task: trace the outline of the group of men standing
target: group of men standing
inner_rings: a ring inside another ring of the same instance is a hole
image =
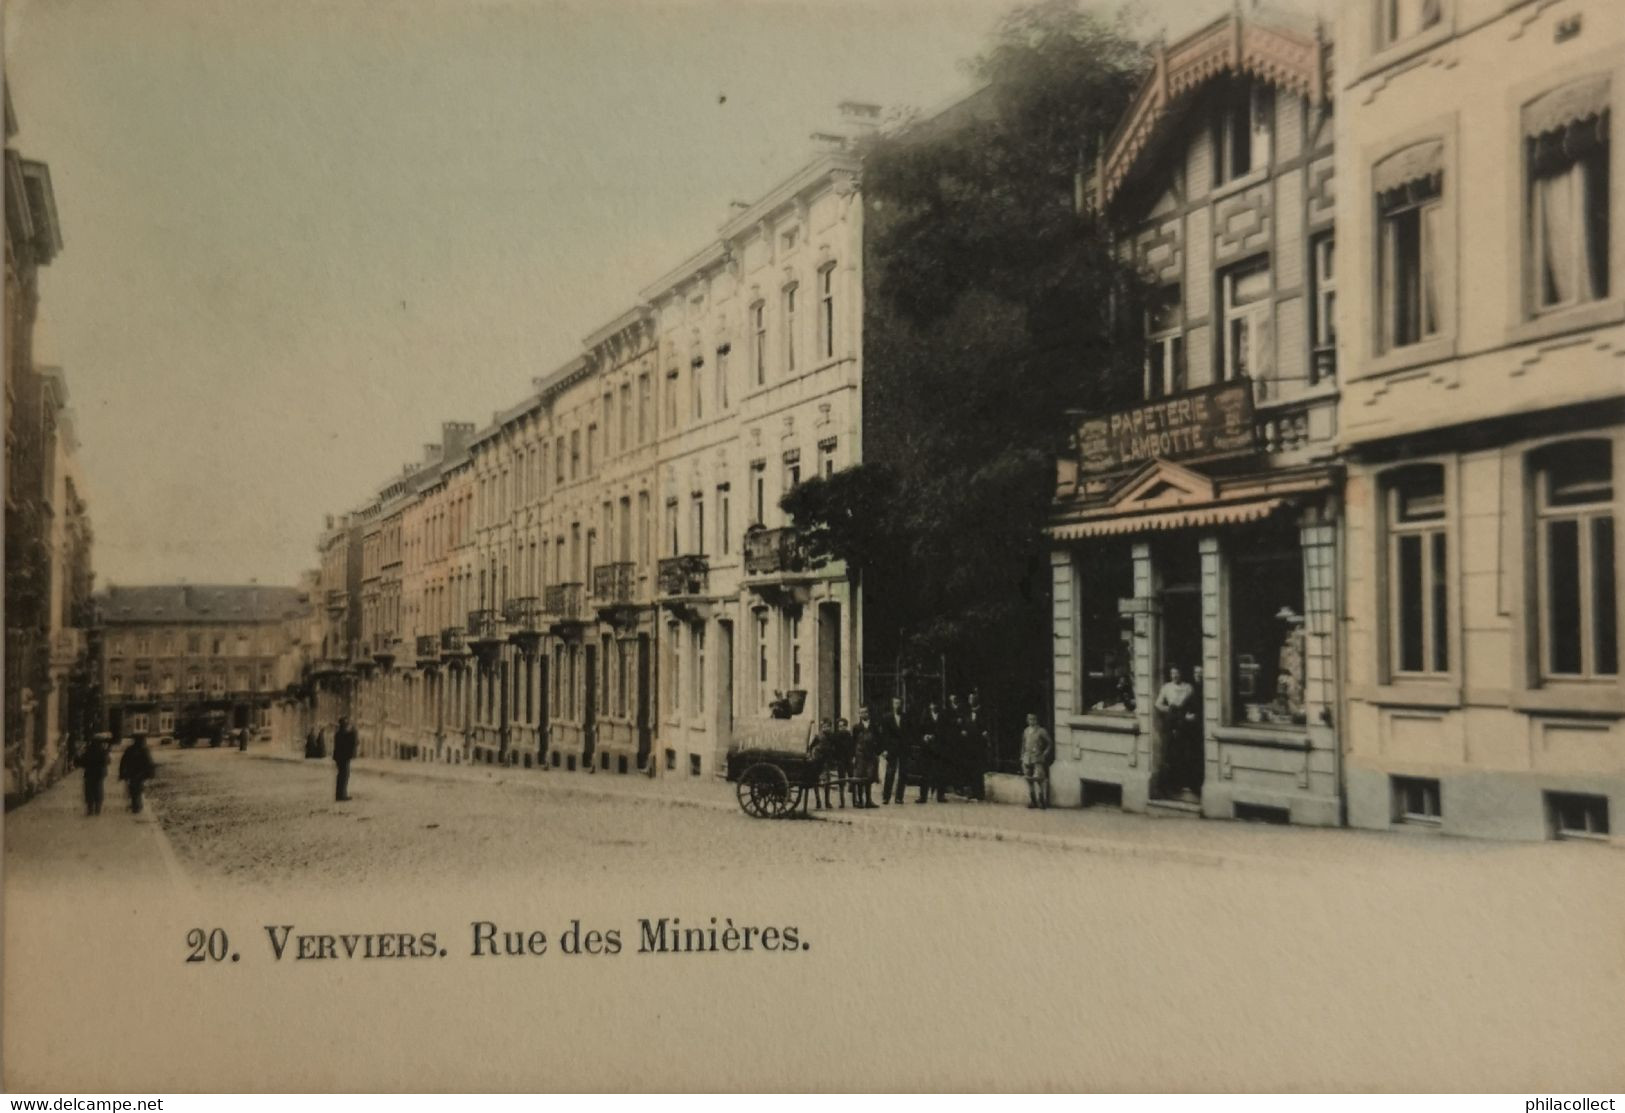
[[[878,780],[881,785],[881,803],[902,804],[910,781],[919,787],[915,803],[945,802],[950,790],[976,800],[983,796],[983,776],[989,762],[991,727],[977,693],[972,691],[962,702],[957,694],[948,695],[946,704],[931,699],[919,713],[911,713],[898,697],[878,716],[871,716],[868,707],[859,708],[858,720],[849,730],[845,720],[823,722],[811,750],[836,779],[853,785],[854,807],[873,807],[872,786]]]

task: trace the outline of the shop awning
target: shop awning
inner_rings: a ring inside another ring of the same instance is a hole
[[[1188,528],[1241,524],[1260,520],[1270,515],[1286,503],[1285,498],[1266,498],[1134,514],[1118,514],[1053,526],[1048,529],[1048,535],[1054,540],[1072,540]]]

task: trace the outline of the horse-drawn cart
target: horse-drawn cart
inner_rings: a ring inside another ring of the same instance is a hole
[[[758,818],[778,818],[793,814],[804,807],[807,792],[819,784],[823,771],[820,763],[808,755],[756,748],[731,752],[728,756],[727,779],[735,783],[738,802],[745,813]]]

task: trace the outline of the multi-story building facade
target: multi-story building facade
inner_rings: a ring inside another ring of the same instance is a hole
[[[112,586],[95,596],[103,650],[100,665],[104,723],[116,739],[144,733],[158,739],[198,731],[270,730],[272,705],[286,690],[278,680],[279,661],[288,650],[288,624],[303,619],[311,602],[298,588],[253,585],[210,585]]]
[[[638,304],[585,339],[582,353],[533,383],[533,391],[478,432],[469,428],[439,459],[346,520],[366,555],[371,521],[378,521],[376,561],[363,554],[354,585],[364,617],[360,640],[398,632],[401,646],[361,667],[351,703],[362,712],[363,748],[386,754],[603,771],[711,775],[745,719],[763,731],[805,732],[814,719],[852,713],[857,687],[857,609],[842,566],[809,568],[777,500],[803,478],[858,462],[861,217],[855,156],[837,142],[759,201],[735,212],[714,241],[641,293]],[[339,529],[324,534],[324,589],[343,562]],[[794,709],[790,725],[767,724],[769,705],[781,691]],[[400,609],[391,609],[390,555],[398,552]]]
[[[1073,452],[1061,460],[1052,515],[1056,758],[1051,777],[1056,801],[1323,824],[1341,823],[1337,714],[1337,646],[1340,472],[1336,461],[1338,378],[1334,299],[1334,156],[1329,47],[1317,25],[1279,14],[1238,10],[1156,50],[1154,66],[1101,158],[1095,201],[1128,230],[1126,246],[1151,286],[1144,314],[1146,351],[1142,382],[1123,385],[1133,403],[1081,417]],[[1158,710],[1159,696],[1175,671],[1196,690],[1187,719]]]
[[[5,798],[9,806],[45,786],[65,769],[72,739],[92,727],[88,646],[91,530],[74,454],[77,448],[61,370],[36,365],[34,337],[39,298],[38,271],[53,260],[63,245],[48,165],[22,157],[11,145],[18,128],[8,85],[4,94],[5,158],[5,298],[4,379],[5,401],[5,660],[4,677]]]
[[[1342,445],[1347,455],[1347,786],[1349,822],[1364,827],[1410,826],[1471,835],[1609,837],[1625,808],[1625,685],[1619,667],[1620,561],[1616,530],[1625,484],[1625,160],[1611,133],[1613,109],[1625,99],[1625,21],[1607,0],[1361,0],[1344,5],[1338,37],[1340,289],[1344,352]]]

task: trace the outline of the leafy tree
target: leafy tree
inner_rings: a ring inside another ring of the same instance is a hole
[[[1122,14],[1104,15],[1069,0],[1046,0],[1010,12],[971,68],[983,88],[947,112],[877,137],[865,149],[864,465],[808,482],[786,495],[781,504],[807,532],[814,556],[846,560],[864,592],[867,662],[883,670],[896,658],[924,663],[947,657],[954,686],[977,686],[1006,720],[1022,707],[1046,707],[1051,645],[1047,546],[1042,532],[1054,487],[1055,461],[1076,424],[1067,411],[1115,402],[1121,384],[1138,383],[1142,348],[1114,322],[1132,318],[1136,283],[1120,262],[1110,230],[1080,199],[1097,151],[1124,111],[1143,70],[1144,54]]]

